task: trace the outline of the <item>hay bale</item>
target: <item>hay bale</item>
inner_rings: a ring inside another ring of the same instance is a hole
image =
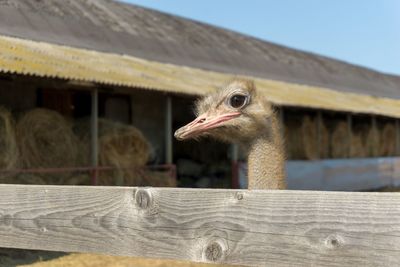
[[[126,125],[106,120],[99,120],[99,161],[101,165],[108,166],[119,166],[123,167],[144,166],[148,161],[150,153],[150,147],[148,142],[143,135],[140,130],[130,125]]]
[[[171,176],[168,172],[156,171],[146,171],[142,179],[141,186],[163,187],[175,187],[177,186],[175,177],[171,177]]]
[[[129,186],[142,186],[165,187],[176,187],[176,179],[170,176],[168,172],[148,170],[144,168],[130,168],[128,169],[120,169],[101,171],[98,178],[97,185],[115,185],[122,186],[120,185]]]
[[[368,156],[367,145],[367,134],[369,130],[370,126],[369,124],[361,123],[355,123],[353,127],[351,143],[351,157],[354,158],[363,158]]]
[[[349,155],[348,154],[349,149],[347,139],[348,141],[348,133],[347,124],[345,121],[341,121],[336,124],[336,125],[332,134],[331,143],[331,154],[332,158],[345,158]]]
[[[90,185],[91,183],[91,178],[89,174],[73,174],[69,177],[68,177],[62,181],[62,184],[65,185]]]
[[[113,170],[100,171],[97,183],[99,185],[138,186],[168,187],[176,187],[176,179],[170,176],[169,172],[157,171],[149,170],[145,168],[128,168],[124,169],[118,168]]]
[[[111,121],[106,119],[98,119],[98,150],[99,164],[102,166],[128,167],[143,166],[147,163],[150,153],[150,146],[148,141],[138,129],[133,126]],[[74,131],[79,137],[84,148],[81,151],[80,159],[84,165],[88,165],[90,162],[90,124],[88,119],[84,119],[77,122],[74,127]]]
[[[365,139],[364,141],[361,133],[353,133],[351,141],[351,151],[350,156],[353,158],[360,158],[365,157],[367,156],[365,144]]]
[[[380,138],[380,134],[378,129],[373,127],[370,127],[367,132],[366,142],[366,146],[367,154],[369,157],[377,157],[379,156]]]
[[[103,170],[99,171],[97,179],[97,185],[112,186],[121,186],[123,185],[128,186],[128,185],[132,186],[136,186],[140,185],[141,181],[141,176],[138,174],[136,174],[136,171],[131,169],[124,169],[120,166],[113,166],[117,168],[110,170]]]
[[[38,175],[29,173],[22,173],[18,174],[12,174],[0,178],[0,184],[36,184],[43,185],[47,184],[43,178]]]
[[[139,177],[132,168],[138,168],[145,165],[149,159],[150,153],[150,146],[148,141],[138,129],[133,126],[111,121],[104,119],[99,119],[98,124],[98,154],[100,166],[107,166],[116,167],[116,170],[105,171],[101,171],[98,180],[98,185],[120,185],[128,183],[131,185],[139,185],[141,181],[140,175]],[[80,138],[82,147],[79,159],[82,165],[89,165],[90,161],[90,121],[86,119],[75,122],[74,131]]]
[[[20,154],[21,164],[23,168],[46,168],[69,167],[75,167],[77,164],[77,158],[79,150],[77,137],[73,133],[71,124],[61,115],[55,111],[39,108],[26,112],[17,122],[16,131],[17,141]]]
[[[384,157],[395,156],[396,154],[396,133],[395,124],[393,123],[385,123],[381,132],[381,140],[379,148],[379,156]]]
[[[324,121],[323,120],[320,130],[320,141],[321,143],[319,144],[320,150],[320,158],[329,158],[330,154],[330,137],[331,139],[330,133]]]
[[[7,177],[0,178],[0,183],[9,184],[24,184],[47,185],[90,185],[90,176],[87,174],[75,174],[68,177],[64,175],[52,174],[46,174],[46,175],[35,173],[21,173],[17,174],[13,174]]]
[[[289,120],[285,129],[285,135],[287,147],[287,154],[290,159],[317,159],[319,154],[318,147],[317,128],[317,124],[316,120],[311,118],[311,117],[307,115],[302,117],[300,121],[298,120]]]
[[[18,149],[15,134],[15,122],[13,118],[11,113],[4,107],[0,107],[0,170],[8,170],[15,169],[17,164],[18,158]]]

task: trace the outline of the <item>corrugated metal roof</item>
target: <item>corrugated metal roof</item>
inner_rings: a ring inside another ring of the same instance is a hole
[[[221,72],[252,76],[295,83],[329,88],[337,91],[358,93],[400,99],[400,76],[389,75],[310,53],[303,52],[277,45],[241,34],[205,24],[128,4],[107,0],[46,0],[36,1],[14,0],[0,0],[0,34],[38,41],[41,41],[94,50],[119,54],[126,54],[145,59]]]
[[[121,86],[140,87],[162,91],[198,95],[208,93],[223,85],[235,75],[209,71],[194,68],[156,62],[137,58],[130,56],[99,52],[45,43],[0,36],[0,72],[16,73],[44,77],[53,77]],[[319,87],[307,86],[272,80],[249,77],[254,79],[258,87],[273,103],[282,105],[299,106],[360,113],[378,114],[400,118],[400,100],[384,98],[352,93],[346,93]]]

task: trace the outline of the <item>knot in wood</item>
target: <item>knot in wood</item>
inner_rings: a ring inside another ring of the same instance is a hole
[[[214,262],[221,261],[224,257],[225,250],[224,250],[222,246],[219,242],[214,241],[206,245],[204,252],[204,257],[207,261]]]
[[[328,236],[325,241],[325,245],[329,248],[333,249],[338,248],[343,244],[343,240],[338,236],[333,234]]]
[[[242,192],[238,192],[237,194],[236,192],[236,196],[237,200],[242,200],[244,197]]]
[[[138,189],[135,194],[135,198],[136,204],[139,208],[143,209],[147,209],[150,207],[151,207],[153,199],[152,196],[150,189]]]

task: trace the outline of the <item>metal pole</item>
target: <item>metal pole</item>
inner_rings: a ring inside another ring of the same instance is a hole
[[[352,116],[351,114],[347,114],[347,129],[348,135],[347,133],[348,139],[348,158],[351,158],[352,154]]]
[[[165,152],[165,160],[166,164],[172,164],[173,162],[173,147],[172,142],[173,138],[172,127],[172,101],[171,96],[167,96],[166,101],[166,113],[165,134],[165,145],[166,143]]]
[[[92,90],[91,97],[91,123],[90,127],[91,141],[91,164],[93,168],[92,177],[92,184],[95,185],[97,184],[98,170],[97,171],[98,163],[98,92],[97,88],[96,88]]]

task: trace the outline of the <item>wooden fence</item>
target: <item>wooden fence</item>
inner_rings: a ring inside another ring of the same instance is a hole
[[[52,186],[0,185],[0,247],[49,250],[54,251],[83,252],[185,260],[260,266],[400,266],[400,193],[327,192],[311,191],[280,191],[159,188]]]

